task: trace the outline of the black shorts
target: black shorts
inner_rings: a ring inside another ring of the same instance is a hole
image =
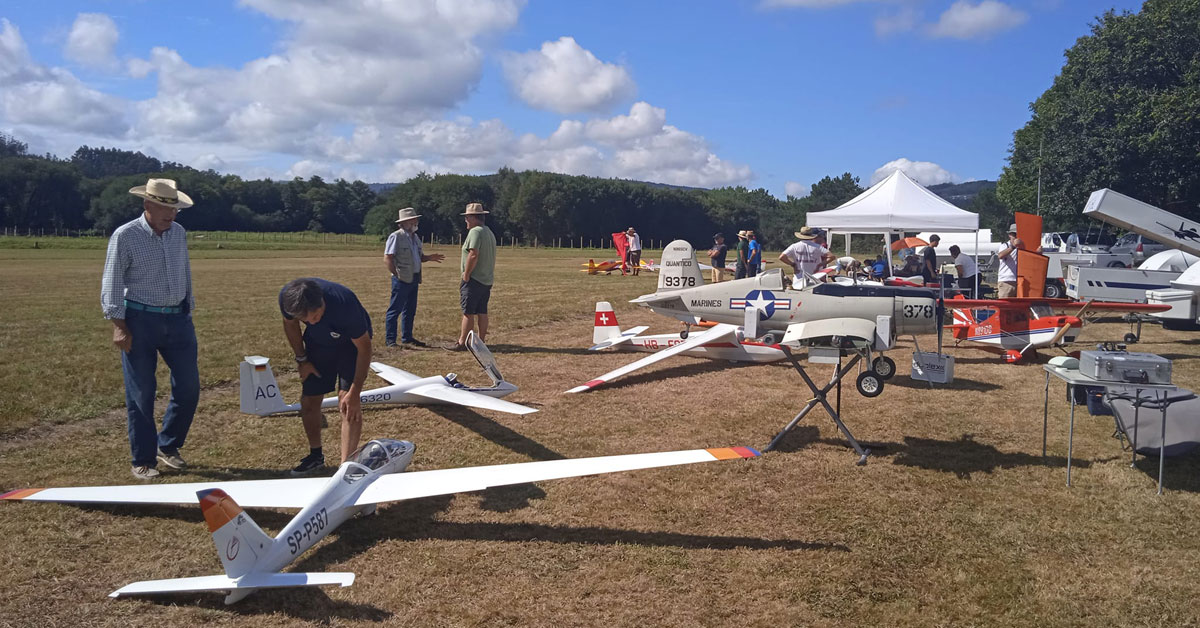
[[[302,395],[307,396],[323,395],[334,391],[336,382],[338,390],[348,390],[355,379],[357,358],[357,347],[351,342],[342,342],[334,344],[309,343],[306,337],[306,348],[308,359],[320,375],[311,375],[302,382]]]
[[[491,286],[483,284],[473,279],[466,282],[460,282],[460,306],[463,315],[467,315],[488,314],[487,308],[490,297]]]
[[[627,263],[632,266],[638,266],[640,262],[641,254],[641,250],[627,250]]]

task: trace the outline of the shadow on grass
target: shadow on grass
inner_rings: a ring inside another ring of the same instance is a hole
[[[596,353],[584,348],[574,348],[570,347],[562,348],[529,346],[509,344],[502,344],[492,345],[488,344],[488,349],[494,353],[510,353],[514,354],[531,353],[547,353],[571,355],[590,355]]]
[[[988,382],[981,382],[956,376],[950,384],[933,384],[932,389],[928,382],[914,380],[909,377],[899,375],[885,382],[884,391],[885,396],[887,386],[896,386],[901,388],[935,390],[945,389],[956,390],[965,390],[987,392],[1003,389],[1004,386]]]
[[[1160,356],[1167,359],[1174,361],[1181,360],[1191,360],[1200,359],[1200,356],[1194,355],[1175,353],[1161,353]]]
[[[1164,463],[1163,474],[1163,487],[1164,491],[1200,492],[1200,456],[1195,451],[1189,454],[1178,456],[1168,456]],[[1145,474],[1150,481],[1147,486],[1149,490],[1156,490],[1159,474],[1159,458],[1155,456],[1143,456],[1139,455],[1133,467]],[[1127,451],[1124,459],[1127,464],[1129,459]]]
[[[69,504],[86,511],[103,512],[113,516],[126,517],[168,519],[196,523],[196,534],[204,534],[206,530],[203,516],[198,503],[191,505],[136,504]],[[269,530],[281,529],[294,518],[295,513],[253,508],[253,519],[263,528]]]
[[[299,571],[319,571],[329,569],[371,549],[383,541],[464,540],[600,545],[632,545],[689,549],[733,550],[738,549],[767,550],[771,549],[850,552],[850,548],[841,544],[782,539],[687,534],[670,532],[647,532],[595,526],[573,526],[524,523],[456,522],[438,520],[438,514],[448,508],[452,496],[439,496],[409,501],[397,507],[381,508],[376,515],[351,520],[336,531],[337,539],[314,550],[292,569]]]
[[[1062,456],[1043,456],[1019,452],[1002,452],[992,446],[976,442],[971,434],[964,434],[959,440],[943,440],[912,437],[904,437],[904,443],[887,442],[879,443],[860,441],[860,445],[872,451],[867,463],[890,457],[893,464],[949,473],[953,474],[961,479],[971,479],[971,473],[991,473],[995,470],[1027,466],[1045,466],[1066,468],[1066,458]],[[849,448],[848,441],[836,438],[819,439],[819,429],[813,425],[795,428],[776,450],[782,452],[795,452],[813,444],[823,444]],[[1075,468],[1086,468],[1092,466],[1093,461],[1073,457],[1071,465]],[[1153,471],[1157,474],[1157,461]]]
[[[618,389],[648,383],[656,382],[664,379],[693,376],[707,373],[761,366],[787,366],[785,365],[767,365],[745,362],[731,362],[720,360],[705,360],[705,361],[662,369],[657,369],[623,377],[602,385],[599,389]],[[639,358],[631,358],[631,362]]]
[[[141,599],[160,606],[187,606],[207,609],[244,617],[283,614],[294,619],[305,620],[320,624],[329,624],[331,618],[381,623],[391,618],[395,614],[370,605],[335,600],[331,598],[319,587],[302,587],[304,588],[258,590],[242,601],[228,606],[224,604],[225,593],[196,593],[161,595]]]

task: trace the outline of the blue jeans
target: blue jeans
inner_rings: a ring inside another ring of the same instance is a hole
[[[158,448],[173,455],[183,446],[197,407],[200,388],[197,358],[197,341],[190,314],[161,314],[127,309],[125,320],[132,338],[130,352],[121,352],[127,404],[127,425],[133,465],[155,467]],[[157,429],[154,417],[157,360],[159,353],[171,371],[171,394],[163,420],[161,433]]]
[[[401,342],[410,342],[414,340],[413,333],[414,320],[417,306],[420,277],[420,273],[415,273],[411,283],[405,283],[393,276],[390,300],[385,319],[385,344],[391,345],[396,343],[397,333],[397,319],[400,318],[401,336]]]

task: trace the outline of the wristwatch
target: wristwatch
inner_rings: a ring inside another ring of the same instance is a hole
[[[306,354],[302,354],[302,355],[295,356],[295,360],[299,365],[299,363],[303,363],[308,361],[308,358]]]

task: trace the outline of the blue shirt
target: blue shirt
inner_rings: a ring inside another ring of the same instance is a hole
[[[117,228],[109,240],[102,280],[101,299],[102,309],[106,319],[125,319],[125,300],[157,307],[179,306],[186,298],[190,311],[194,309],[194,304],[185,229],[175,222],[161,235],[155,233],[143,215]]]
[[[365,334],[371,334],[371,322],[368,313],[351,290],[339,284],[318,278],[312,278],[321,288],[325,306],[325,310],[320,321],[314,324],[307,324],[304,335],[306,341],[326,345],[348,342]],[[286,320],[294,320],[282,309],[283,289],[279,295],[280,310]]]
[[[756,271],[761,265],[761,246],[757,240],[750,240],[749,242],[748,265]]]

